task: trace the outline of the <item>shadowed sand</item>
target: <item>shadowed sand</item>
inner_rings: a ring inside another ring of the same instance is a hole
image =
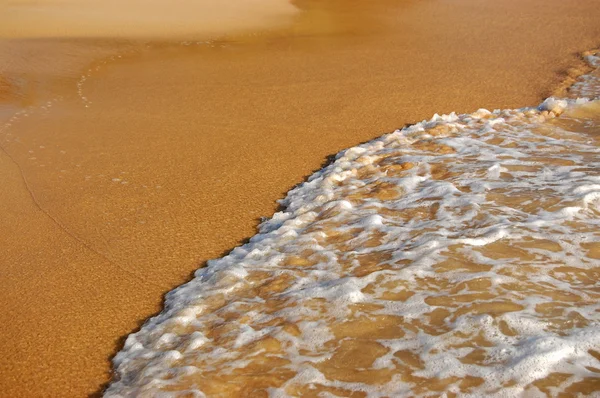
[[[253,234],[258,218],[273,213],[276,199],[322,164],[327,155],[438,112],[466,112],[481,108],[514,108],[538,103],[564,80],[567,68],[578,64],[577,53],[596,46],[600,40],[600,2],[592,0],[578,1],[576,6],[563,1],[461,0],[357,2],[331,1],[297,2],[301,10],[290,27],[256,35],[240,35],[207,44],[137,43],[107,40],[54,40],[8,39],[1,42],[0,115],[0,165],[2,216],[0,220],[0,246],[2,252],[0,296],[5,307],[0,318],[0,351],[6,356],[0,367],[0,396],[80,396],[97,392],[109,378],[109,359],[120,346],[120,338],[135,329],[144,319],[160,310],[163,293],[182,283],[208,259],[219,256]]]

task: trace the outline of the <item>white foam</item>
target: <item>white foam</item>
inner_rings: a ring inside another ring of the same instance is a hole
[[[197,271],[193,280],[168,294],[164,311],[130,336],[113,361],[118,378],[108,388],[106,396],[174,396],[176,390],[203,397],[213,380],[226,380],[232,388],[268,374],[276,380],[262,391],[276,397],[290,396],[299,386],[361,391],[371,396],[426,396],[452,392],[467,396],[532,396],[569,391],[569,387],[598,377],[599,360],[589,353],[600,348],[600,330],[597,280],[600,261],[592,252],[600,240],[600,149],[589,128],[599,129],[600,114],[588,119],[573,116],[599,104],[595,99],[548,99],[536,108],[489,112],[481,109],[471,115],[441,115],[337,154],[335,162],[316,173],[280,201],[285,209],[263,223],[250,242]],[[361,345],[380,348],[383,352],[353,375],[350,364],[362,356]],[[564,380],[546,385],[537,383],[553,374],[566,374]],[[259,367],[262,360],[275,361],[272,370]],[[589,92],[600,94],[598,88],[582,85]],[[279,380],[278,371],[293,373]],[[346,376],[335,373],[349,365]],[[348,361],[333,362],[342,353]],[[444,379],[442,390],[433,386]],[[258,373],[246,373],[255,365]]]

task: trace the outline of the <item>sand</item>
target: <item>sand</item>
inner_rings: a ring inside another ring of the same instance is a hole
[[[6,308],[0,316],[0,350],[5,356],[0,368],[0,396],[79,396],[98,393],[110,377],[110,358],[120,347],[124,336],[161,308],[162,294],[185,281],[207,260],[221,255],[252,235],[260,217],[271,215],[282,195],[339,150],[441,112],[469,112],[481,108],[514,108],[537,103],[561,84],[567,70],[578,63],[577,54],[600,43],[599,1],[583,0],[574,5],[562,1],[468,0],[345,2],[332,0],[296,2],[301,11],[289,27],[256,34],[237,34],[209,44],[177,45],[169,36],[150,34],[152,42],[124,42],[122,37],[30,39],[40,33],[14,35],[1,41],[0,127],[18,110],[28,109],[0,130],[2,145],[0,160],[2,216],[0,222],[1,273],[0,297]]]
[[[128,0],[125,4],[119,0],[88,1],[74,0],[14,0],[0,2],[0,37],[40,38],[99,38],[113,37],[130,38],[165,38],[211,36],[243,30],[247,31],[288,24],[298,10],[290,2],[278,0],[238,0],[223,2],[207,0]]]

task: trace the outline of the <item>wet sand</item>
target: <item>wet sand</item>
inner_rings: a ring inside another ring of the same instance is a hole
[[[271,215],[282,195],[339,150],[440,112],[468,112],[480,108],[514,108],[537,103],[561,84],[568,68],[578,64],[577,53],[597,46],[600,40],[599,1],[581,1],[574,7],[561,1],[383,1],[376,5],[336,1],[298,3],[302,11],[290,28],[262,34],[234,36],[209,44],[180,45],[165,40],[146,44],[108,40],[4,40],[0,103],[0,121],[5,124],[14,112],[25,110],[1,130],[0,173],[3,181],[0,247],[3,251],[1,290],[5,308],[0,319],[0,351],[6,355],[0,369],[0,396],[80,396],[97,392],[110,376],[110,357],[121,347],[121,338],[161,308],[162,294],[183,282],[207,260],[221,255],[252,235],[259,217]]]

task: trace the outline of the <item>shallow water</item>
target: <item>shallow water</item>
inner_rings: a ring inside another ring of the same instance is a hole
[[[272,215],[276,208],[274,201],[321,165],[326,156],[439,112],[471,112],[483,106],[493,109],[510,109],[538,103],[563,79],[558,72],[577,64],[577,54],[596,45],[600,33],[598,0],[579,0],[576,7],[562,0],[497,1],[461,0],[379,0],[375,2],[336,0],[294,0],[300,11],[291,25],[280,30],[229,36],[212,43],[196,37],[184,38],[198,44],[97,39],[3,40],[0,46],[0,136],[2,140],[0,201],[4,204],[0,238],[2,250],[2,315],[0,351],[5,355],[0,370],[0,396],[86,396],[100,390],[111,374],[110,360],[123,345],[124,338],[162,308],[164,293],[184,283],[207,259],[219,257],[254,233],[259,217]],[[552,25],[553,34],[539,34]],[[512,65],[498,71],[497,65]]]
[[[580,78],[568,95],[584,99],[547,100],[536,108],[439,116],[337,154],[336,161],[290,192],[282,204],[286,208],[264,223],[248,244],[198,270],[192,281],[167,294],[166,309],[129,337],[124,348],[114,359],[117,376],[106,396],[154,396],[160,392],[175,396],[429,396],[445,393],[449,396],[521,396],[591,394],[600,391],[600,292],[597,281],[600,276],[600,109],[598,71]],[[590,63],[600,64],[598,57],[588,56]]]

